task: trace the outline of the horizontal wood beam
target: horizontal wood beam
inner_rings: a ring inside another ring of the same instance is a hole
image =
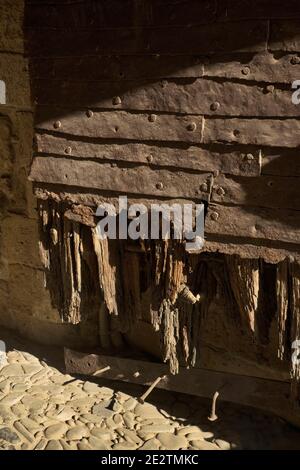
[[[83,353],[65,349],[65,362],[67,373],[74,374],[92,375],[97,371],[105,370],[100,376],[105,379],[116,380],[146,385],[151,385],[157,377],[165,376],[156,387],[177,392],[211,398],[216,391],[220,392],[219,400],[232,402],[261,409],[275,414],[300,427],[300,408],[294,404],[290,396],[290,383],[232,374],[197,368],[191,369],[181,368],[178,375],[171,375],[167,365],[159,363],[113,356]]]

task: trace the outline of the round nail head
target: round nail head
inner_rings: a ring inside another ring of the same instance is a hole
[[[189,123],[187,127],[187,130],[191,132],[194,132],[197,128],[197,127],[196,123],[192,122],[193,123]]]
[[[210,216],[213,221],[217,221],[219,217],[219,214],[216,212],[212,212]]]
[[[219,102],[215,102],[211,104],[210,108],[212,111],[216,111],[220,108],[220,104]]]
[[[119,96],[115,96],[117,97],[114,97],[112,101],[113,105],[114,105],[116,106],[121,104],[122,102],[120,97]]]
[[[150,114],[148,118],[149,122],[155,122],[157,118],[158,117],[154,114]]]

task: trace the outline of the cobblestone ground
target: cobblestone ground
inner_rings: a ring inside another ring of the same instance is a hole
[[[300,433],[276,418],[257,413],[252,410],[227,404],[219,404],[219,420],[211,424],[207,419],[209,412],[209,401],[193,397],[157,390],[151,396],[152,403],[140,404],[135,397],[142,393],[143,387],[122,384],[123,391],[115,391],[119,384],[114,382],[98,383],[80,380],[65,374],[34,355],[20,350],[12,350],[7,355],[7,363],[3,365],[0,371],[0,449],[71,450],[75,449],[84,450],[98,449],[131,450],[139,449],[150,450],[177,449],[224,450],[244,448],[252,449],[267,448],[300,448]]]

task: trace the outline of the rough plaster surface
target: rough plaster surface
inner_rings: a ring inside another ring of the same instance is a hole
[[[86,330],[85,324],[79,328],[62,324],[58,312],[52,308],[49,294],[44,285],[43,273],[38,251],[38,226],[36,216],[36,202],[32,194],[32,188],[27,178],[32,156],[33,128],[33,113],[27,60],[24,56],[23,26],[24,0],[2,0],[0,6],[0,79],[6,83],[6,104],[0,104],[0,275],[0,325],[16,330],[21,334],[44,343],[60,344],[67,343],[77,345],[81,337],[94,342],[95,332]]]

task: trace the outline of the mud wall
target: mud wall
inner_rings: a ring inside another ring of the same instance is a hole
[[[72,325],[63,325],[57,311],[52,307],[49,294],[44,285],[44,276],[38,252],[38,229],[36,213],[36,201],[33,195],[31,185],[27,179],[32,156],[33,124],[33,110],[30,93],[28,62],[24,53],[25,48],[23,31],[24,13],[24,2],[20,0],[1,0],[0,7],[0,79],[6,83],[6,104],[0,105],[0,265],[0,325],[10,328],[28,337],[45,343],[76,344],[84,325],[77,328]],[[92,330],[85,333],[86,341],[93,337]]]

